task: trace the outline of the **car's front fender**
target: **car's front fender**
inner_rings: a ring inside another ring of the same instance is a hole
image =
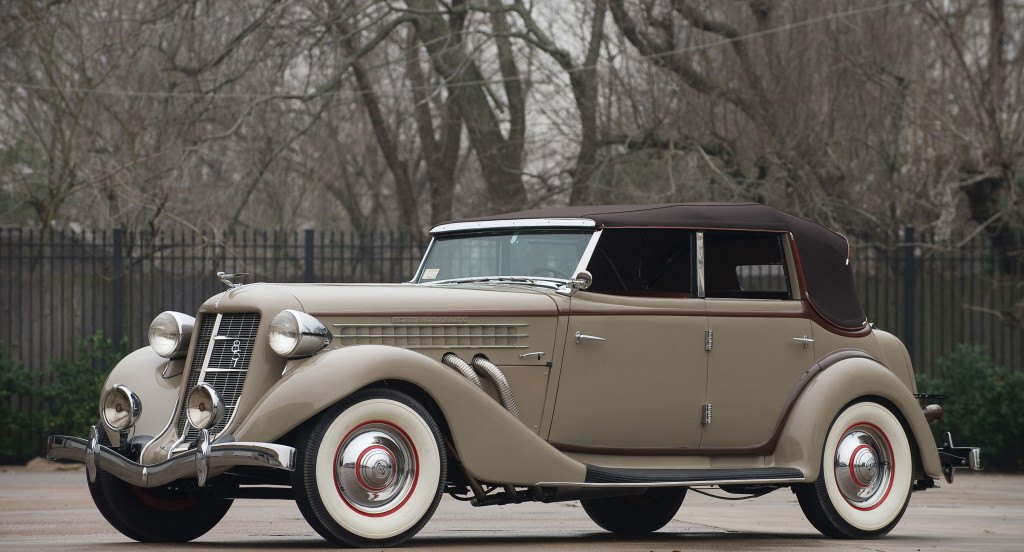
[[[471,475],[483,481],[529,485],[544,481],[581,482],[585,479],[585,466],[556,450],[511,415],[494,400],[459,374],[432,359],[405,349],[375,345],[365,345],[341,348],[325,352],[297,366],[292,366],[283,378],[268,391],[234,432],[236,438],[249,441],[272,442],[320,412],[361,388],[383,380],[401,380],[415,385],[431,396],[443,413],[462,464]]]
[[[139,397],[142,407],[141,415],[131,432],[135,436],[147,436],[151,438],[162,434],[177,412],[177,402],[179,397],[184,359],[170,360],[157,355],[151,347],[147,346],[134,351],[121,360],[109,373],[99,397],[99,409],[102,409],[102,401],[107,391],[117,384],[126,386]],[[120,434],[101,424],[106,432],[111,444],[115,447],[120,446]],[[167,373],[178,373],[174,376],[165,379],[163,375],[168,367]],[[175,362],[182,366],[173,366]]]
[[[924,474],[933,479],[942,476],[941,466],[932,434],[918,402],[899,378],[873,358],[866,355],[851,355],[822,369],[805,388],[795,403],[782,432],[774,454],[775,465],[799,468],[810,482],[817,478],[821,467],[823,444],[832,421],[843,407],[853,401],[868,397],[881,398],[893,405],[905,421],[916,444]]]

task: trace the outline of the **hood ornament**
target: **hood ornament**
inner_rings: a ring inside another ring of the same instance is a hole
[[[227,273],[220,271],[215,274],[218,278],[218,279],[230,288],[235,288],[240,287],[244,284],[233,282],[234,279],[243,277],[248,275],[250,273]]]

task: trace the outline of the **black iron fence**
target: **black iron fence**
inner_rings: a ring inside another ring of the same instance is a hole
[[[400,282],[410,278],[417,267],[424,243],[420,237],[390,233],[366,235],[308,230],[296,233],[247,232],[229,235],[212,235],[197,233],[153,235],[115,230],[98,233],[0,229],[0,339],[15,363],[23,363],[41,382],[49,378],[49,360],[74,357],[78,340],[100,331],[116,341],[125,336],[134,347],[145,343],[149,322],[163,309],[192,313],[201,302],[224,288],[214,275],[217,271],[250,273],[243,281],[311,282]],[[919,373],[934,374],[937,359],[951,352],[960,342],[983,346],[995,360],[1013,371],[1024,369],[1024,275],[1001,272],[1002,261],[978,238],[953,249],[934,246],[928,236],[914,237],[913,229],[908,227],[904,243],[856,244],[852,255],[862,302],[871,322],[905,340]],[[25,399],[25,409],[42,407]]]
[[[229,235],[185,234],[150,235],[117,230],[94,233],[56,232],[44,233],[36,230],[0,229],[0,342],[13,346],[12,357],[43,374],[49,359],[73,355],[78,340],[100,331],[117,342],[126,336],[133,347],[144,344],[151,319],[164,309],[192,313],[202,301],[225,288],[214,274],[218,271],[249,274],[240,281],[311,282],[398,282],[411,278],[421,257],[421,243],[407,235],[388,233],[367,235],[309,230],[297,233],[248,232]]]
[[[914,228],[906,227],[904,242],[855,245],[852,255],[860,299],[870,321],[880,328],[892,332],[905,343],[918,374],[937,375],[939,359],[950,354],[960,343],[982,346],[995,362],[1013,371],[1024,369],[1024,272],[1020,270],[1022,259],[1003,259],[994,254],[984,237],[974,237],[954,248],[936,246],[930,234],[916,235]],[[1019,270],[1007,273],[1006,268]]]

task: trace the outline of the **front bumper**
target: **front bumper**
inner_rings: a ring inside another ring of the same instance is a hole
[[[100,469],[130,484],[141,487],[158,487],[181,478],[197,478],[200,486],[205,485],[210,470],[240,466],[253,466],[293,471],[295,467],[295,451],[293,447],[270,443],[242,442],[218,443],[210,444],[207,438],[196,448],[157,464],[143,465],[127,459],[116,451],[99,443],[97,428],[93,427],[89,440],[75,437],[55,435],[48,438],[47,459],[55,460],[85,463],[89,480],[94,481]]]

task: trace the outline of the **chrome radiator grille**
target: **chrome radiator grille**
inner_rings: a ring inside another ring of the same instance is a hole
[[[246,378],[260,323],[260,313],[227,313],[218,315],[202,314],[196,338],[196,345],[186,384],[186,393],[202,381],[215,389],[222,399],[225,410],[223,418],[209,431],[214,438],[229,425],[233,417]],[[178,421],[178,434],[182,435],[187,428],[189,433],[187,439],[191,440],[198,436],[198,431],[187,423],[186,408],[183,404]]]

